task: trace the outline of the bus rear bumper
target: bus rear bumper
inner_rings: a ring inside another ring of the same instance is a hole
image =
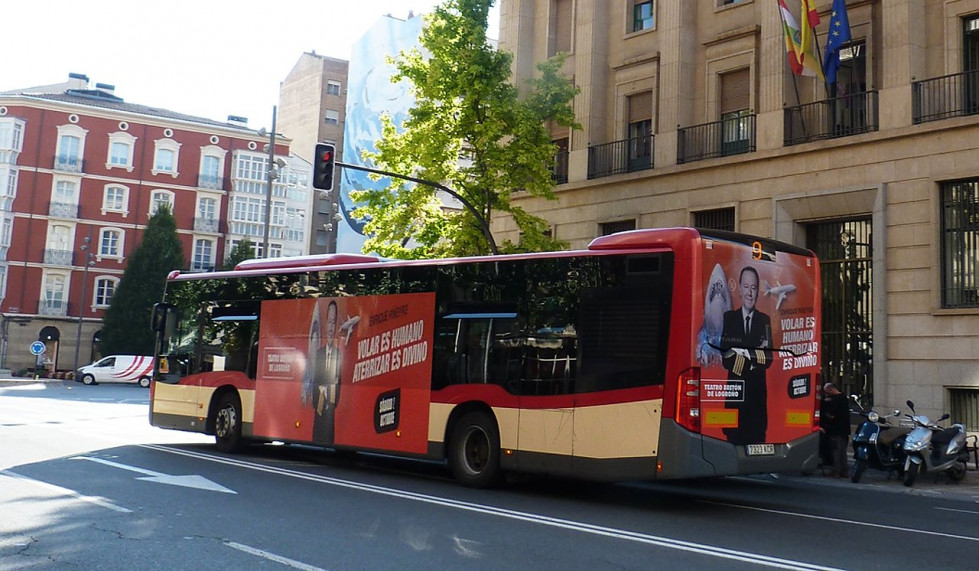
[[[778,473],[814,470],[818,464],[818,433],[812,433],[789,443],[775,444],[774,454],[763,456],[748,456],[747,446],[734,444],[690,432],[669,421],[663,423],[660,454],[661,468],[658,478],[662,479],[708,477],[765,473]]]

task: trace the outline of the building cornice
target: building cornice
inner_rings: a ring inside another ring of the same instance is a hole
[[[181,116],[158,115],[125,109],[119,109],[74,101],[63,101],[47,97],[43,94],[8,94],[0,94],[0,105],[29,107],[69,113],[76,113],[99,118],[124,120],[152,126],[167,127],[181,126],[184,130],[261,142],[267,141],[268,136],[250,128],[236,126],[205,118],[197,118],[158,108],[161,113],[174,113]],[[276,140],[286,144],[292,140],[277,133]]]

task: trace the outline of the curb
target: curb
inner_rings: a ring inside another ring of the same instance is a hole
[[[0,378],[0,387],[13,386],[24,386],[34,384],[44,384],[67,383],[74,383],[74,380],[42,378],[37,379],[29,378]]]
[[[979,476],[974,469],[969,469],[964,480],[957,483],[952,481],[943,473],[927,473],[920,476],[912,487],[905,487],[902,480],[891,474],[881,471],[866,471],[858,484],[854,483],[848,478],[837,478],[825,477],[817,471],[809,475],[795,473],[771,475],[773,479],[838,488],[860,489],[924,497],[938,498],[979,504]]]

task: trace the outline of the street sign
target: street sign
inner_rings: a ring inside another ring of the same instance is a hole
[[[30,346],[30,351],[33,355],[37,356],[42,354],[46,351],[46,346],[43,342],[39,341],[34,341]]]

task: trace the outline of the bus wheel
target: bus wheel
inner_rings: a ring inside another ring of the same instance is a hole
[[[139,386],[143,388],[149,388],[149,387],[151,383],[151,379],[148,377],[143,376],[145,377],[140,377],[138,381]]]
[[[221,396],[215,418],[214,429],[217,450],[224,452],[234,452],[241,448],[241,407],[239,399],[235,393],[228,392]]]
[[[478,488],[487,488],[498,484],[502,478],[502,470],[500,466],[500,448],[498,428],[492,418],[481,412],[471,412],[464,415],[454,424],[449,443],[449,466],[455,478],[466,486]]]
[[[82,376],[81,382],[86,385],[94,385],[98,384],[95,380],[94,376],[90,374],[86,374]]]

